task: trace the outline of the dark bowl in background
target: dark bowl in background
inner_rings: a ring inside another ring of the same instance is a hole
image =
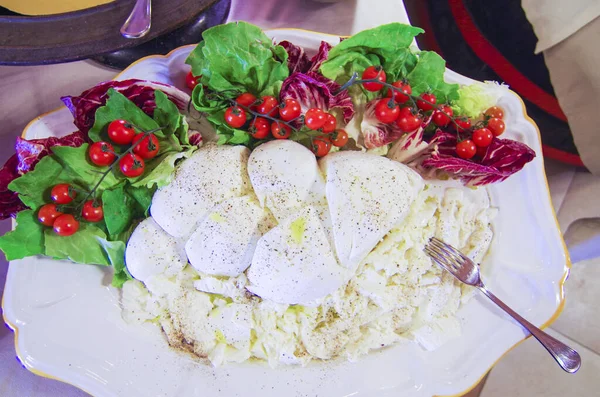
[[[152,27],[145,37],[138,39],[127,39],[120,35],[119,29],[133,8],[135,0],[116,0],[115,2],[83,10],[68,13],[44,16],[25,16],[0,8],[0,65],[35,65],[60,63],[90,58],[111,67],[122,69],[138,59],[151,54],[165,54],[180,46],[200,42],[203,30],[224,22],[228,17],[231,0],[152,0]]]

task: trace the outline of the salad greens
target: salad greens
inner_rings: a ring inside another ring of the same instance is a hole
[[[161,90],[154,93],[156,103],[152,118],[122,94],[111,88],[107,92],[107,103],[96,110],[94,124],[89,131],[88,138],[93,142],[109,140],[106,131],[109,123],[118,119],[128,120],[139,129],[147,131],[154,130],[159,143],[159,155],[147,162],[145,172],[137,178],[127,178],[115,168],[108,173],[106,167],[99,167],[91,162],[88,155],[89,143],[77,147],[65,146],[52,146],[52,154],[42,158],[33,170],[12,181],[8,186],[29,209],[18,214],[16,229],[0,238],[0,246],[9,260],[41,254],[58,259],[68,259],[75,262],[111,266],[115,267],[114,285],[120,286],[128,277],[124,262],[124,252],[127,241],[136,223],[147,216],[152,196],[157,188],[169,183],[178,161],[191,155],[197,147],[189,144],[187,122],[175,104]],[[97,189],[91,198],[101,199],[105,219],[97,223],[81,223],[80,229],[72,236],[58,236],[51,229],[44,226],[37,220],[36,213],[41,206],[50,202],[49,192],[57,183],[67,183],[78,190],[76,200],[84,197],[97,185]],[[115,145],[115,152],[123,153],[125,148]]]
[[[0,247],[9,261],[26,257],[31,256],[44,254],[44,232],[37,219],[37,214],[32,209],[22,211],[17,214],[16,220],[18,227],[14,230],[0,237]]]
[[[488,83],[484,84],[476,84],[460,87],[458,93],[459,97],[451,103],[454,113],[464,115],[468,117],[475,118],[489,108],[496,104],[496,96],[489,92],[488,85],[497,85],[493,83]]]
[[[201,83],[215,91],[229,91],[250,92],[257,96],[270,95],[277,95],[284,79],[288,76],[289,72],[287,65],[287,53],[283,47],[274,45],[269,37],[258,27],[245,22],[237,22],[217,26],[207,30],[203,34],[203,40],[192,52],[186,62],[192,66],[192,71],[195,76],[202,76]]]
[[[398,23],[392,23],[363,31],[343,41],[332,49],[329,54],[329,58],[321,66],[320,71],[324,76],[342,84],[349,80],[355,72],[360,75],[368,66],[379,65],[383,67],[389,81],[394,81],[406,79],[410,82],[414,94],[418,95],[424,92],[431,92],[437,97],[439,102],[447,102],[458,99],[458,84],[449,84],[444,81],[445,62],[437,53],[426,51],[418,51],[411,47],[414,37],[423,32],[422,29]],[[369,100],[375,98],[374,94],[362,91]],[[358,95],[358,90],[350,90],[354,96]]]
[[[376,65],[381,65],[391,80],[398,80],[407,75],[414,67],[417,62],[417,57],[410,48],[415,36],[423,32],[422,29],[398,23],[391,23],[360,32],[344,40],[331,49],[327,60],[321,66],[320,71],[324,76],[342,84],[349,80],[354,72],[360,73],[369,66]]]

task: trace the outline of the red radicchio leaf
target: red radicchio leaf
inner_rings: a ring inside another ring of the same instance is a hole
[[[188,138],[191,145],[199,146],[203,143],[203,139],[201,133],[197,131],[193,130],[189,130],[188,133]]]
[[[453,139],[440,144],[438,149],[433,152],[430,157],[422,162],[422,166],[442,170],[452,175],[459,177],[464,184],[475,186],[503,181],[523,168],[525,164],[533,160],[536,155],[534,151],[526,145],[517,141],[506,139],[494,139],[483,158],[477,163],[472,161],[455,157],[456,137],[448,133]]]
[[[63,146],[78,147],[87,141],[87,137],[79,131],[76,131],[69,135],[60,138],[54,137],[39,139],[26,140],[18,137],[15,146],[16,155],[19,161],[17,167],[17,172],[22,175],[34,169],[35,166],[42,158],[51,153],[50,149],[55,146]]]
[[[186,109],[190,99],[189,95],[175,87],[166,84],[135,79],[131,79],[120,81],[109,81],[101,83],[85,91],[78,96],[70,96],[60,97],[63,102],[73,115],[75,124],[79,130],[86,134],[93,125],[95,118],[95,113],[98,108],[106,103],[108,90],[112,88],[119,92],[133,102],[147,114],[152,117],[155,108],[154,91],[159,90],[164,92],[170,100],[174,102],[180,110]]]
[[[300,103],[303,113],[312,108],[319,108],[328,111],[332,109],[338,108],[342,110],[344,122],[348,122],[354,114],[354,106],[350,97],[346,91],[334,96],[333,93],[339,89],[340,85],[317,73],[311,72],[305,73],[294,73],[284,80],[280,93],[280,100],[291,99],[295,99]]]
[[[86,136],[79,131],[77,131],[69,135],[59,138],[53,137],[41,139],[26,140],[18,137],[15,146],[16,153],[6,162],[0,171],[0,219],[5,219],[11,216],[15,217],[17,213],[27,208],[21,201],[16,193],[9,190],[8,186],[13,180],[34,169],[36,164],[44,157],[51,153],[51,148],[55,146],[63,146],[78,147],[86,142]]]
[[[290,73],[304,73],[313,72],[317,73],[322,63],[327,60],[329,51],[332,47],[329,43],[322,41],[316,55],[309,59],[302,47],[295,45],[288,41],[283,41],[278,44],[284,47],[288,54],[288,66]]]
[[[295,45],[288,41],[282,41],[277,45],[280,45],[285,49],[288,54],[288,66],[290,73],[300,72],[301,73],[305,73],[310,67],[310,61],[303,48]]]
[[[17,166],[19,161],[16,154],[9,158],[9,159],[0,170],[0,220],[6,219],[12,216],[13,218],[19,212],[27,208],[20,200],[17,193],[13,192],[8,189],[8,184],[20,176],[17,171]]]
[[[447,141],[456,139],[453,135],[442,131],[438,129],[429,142],[425,141],[423,136],[425,128],[431,123],[431,116],[424,120],[421,126],[414,131],[405,134],[393,144],[387,156],[392,159],[407,164],[415,162],[418,163],[431,153],[437,144],[442,144]]]
[[[322,41],[320,45],[319,49],[316,55],[311,58],[310,63],[310,67],[307,72],[311,72],[318,73],[321,66],[323,62],[325,62],[328,58],[328,54],[332,47],[328,42]]]

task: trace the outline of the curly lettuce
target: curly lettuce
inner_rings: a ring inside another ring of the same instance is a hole
[[[211,90],[220,92],[227,91],[250,92],[257,96],[269,95],[277,96],[283,80],[290,74],[287,65],[288,55],[284,47],[274,45],[269,37],[257,26],[244,22],[234,22],[216,26],[203,32],[203,40],[190,54],[186,61],[192,67],[192,71],[195,76],[201,76],[200,82]]]

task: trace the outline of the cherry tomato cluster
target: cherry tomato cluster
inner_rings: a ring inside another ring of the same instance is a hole
[[[52,227],[55,233],[60,236],[68,236],[72,235],[79,230],[80,224],[78,219],[81,218],[89,222],[98,222],[102,220],[104,216],[102,204],[91,200],[87,200],[75,208],[75,210],[81,209],[81,213],[76,216],[65,212],[63,208],[74,208],[66,206],[72,203],[77,196],[77,190],[70,185],[65,183],[61,183],[54,186],[51,191],[51,197],[52,203],[45,204],[38,210],[38,221],[45,226]]]
[[[375,116],[380,122],[388,124],[395,123],[404,132],[411,132],[418,128],[423,120],[423,113],[431,111],[432,123],[441,128],[447,128],[452,123],[459,140],[456,149],[457,156],[464,159],[471,159],[476,155],[483,157],[495,137],[501,135],[505,129],[503,110],[495,105],[484,112],[484,119],[473,128],[471,120],[466,117],[455,117],[452,109],[448,104],[436,105],[437,99],[434,94],[426,92],[413,99],[411,85],[405,81],[396,81],[391,84],[393,88],[387,90],[386,97],[379,100],[375,105]],[[385,87],[387,77],[385,71],[379,66],[370,66],[363,71],[362,78],[362,84],[365,90],[373,92],[381,90]],[[470,139],[463,139],[465,134],[470,135]],[[410,99],[413,106],[406,106]]]
[[[328,154],[333,146],[340,147],[345,146],[348,141],[348,135],[346,131],[342,129],[337,129],[337,120],[333,115],[318,108],[309,108],[304,117],[304,124],[309,130],[318,131],[321,135],[311,138],[311,146],[310,148],[317,157],[322,157]]]
[[[227,124],[232,127],[238,129],[246,127],[251,136],[258,140],[266,139],[271,135],[276,139],[286,139],[290,137],[292,131],[287,122],[292,121],[301,115],[301,109],[299,103],[292,99],[288,99],[280,103],[274,96],[263,96],[259,101],[254,94],[247,92],[238,96],[235,100],[235,105],[226,109],[224,117]]]
[[[381,99],[376,103],[374,111],[377,119],[381,122],[387,124],[396,123],[399,129],[405,132],[411,132],[418,128],[423,122],[423,112],[429,111],[435,108],[436,98],[432,93],[424,93],[415,101],[408,102],[412,97],[412,88],[408,82],[404,81],[396,81],[391,84],[394,89],[388,89],[385,97]],[[387,79],[385,72],[380,66],[371,66],[364,70],[362,77],[363,80],[376,80],[361,83],[366,90],[374,92],[383,89]],[[448,116],[448,123],[451,121]],[[440,123],[444,121],[440,119]]]
[[[224,116],[225,122],[230,126],[237,129],[246,128],[251,136],[258,140],[268,139],[272,137],[276,139],[289,139],[293,128],[289,123],[302,117],[302,110],[300,104],[295,99],[286,99],[280,103],[274,96],[264,96],[259,99],[248,91],[238,96],[235,100],[235,104],[226,109]],[[319,157],[325,156],[331,149],[332,145],[340,147],[344,146],[348,140],[348,136],[345,131],[337,128],[337,121],[335,116],[318,108],[311,108],[303,115],[303,123],[308,130],[317,131],[322,134],[311,138],[311,150]]]
[[[113,143],[120,145],[133,145],[133,150],[129,151],[119,158],[119,167],[123,175],[130,178],[136,177],[142,174],[145,168],[145,161],[153,158],[158,154],[160,146],[157,137],[151,133],[137,133],[131,124],[124,120],[113,120],[108,127],[108,136]],[[111,143],[102,141],[93,143],[89,148],[88,154],[92,163],[99,166],[107,166],[112,165],[117,158],[117,156]]]
[[[505,124],[503,120],[504,114],[503,110],[497,106],[493,106],[485,111],[483,121],[477,123],[471,134],[471,138],[462,140],[457,143],[456,150],[458,157],[465,159],[470,159],[476,156],[484,157],[487,151],[488,146],[492,143],[494,138],[504,133],[505,129]],[[462,132],[469,133],[471,128],[471,121],[467,118],[461,118],[456,120],[460,127],[456,127],[457,132]]]

